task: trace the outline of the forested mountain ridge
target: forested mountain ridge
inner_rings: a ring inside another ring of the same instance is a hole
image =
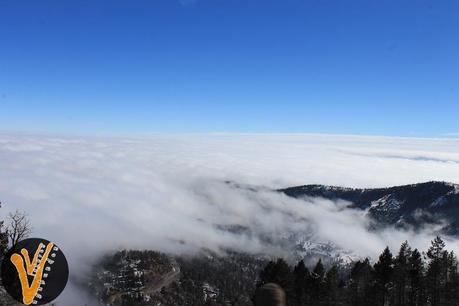
[[[450,224],[446,229],[449,234],[458,234],[459,222],[459,185],[451,183],[432,181],[430,182],[384,188],[362,189],[320,185],[308,185],[292,187],[278,190],[289,196],[297,198],[306,197],[319,197],[332,200],[343,200],[351,202],[350,207],[366,210],[371,217],[380,224],[385,225],[408,226],[419,227],[426,223],[436,223],[444,219]]]

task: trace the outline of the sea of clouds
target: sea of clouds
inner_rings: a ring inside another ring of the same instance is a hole
[[[348,208],[348,203],[337,203],[321,199],[293,199],[274,191],[278,188],[307,184],[322,184],[352,187],[382,187],[436,180],[459,183],[459,139],[436,139],[300,134],[248,134],[156,135],[141,137],[89,137],[34,135],[3,133],[0,137],[0,201],[4,204],[0,211],[0,218],[5,220],[7,213],[17,209],[27,212],[33,225],[33,236],[46,238],[58,244],[64,250],[74,275],[85,271],[93,259],[105,251],[124,248],[154,249],[178,253],[195,252],[202,248],[218,251],[228,248],[249,252],[282,255],[285,250],[271,243],[267,245],[264,238],[268,237],[275,241],[291,233],[308,232],[315,241],[331,243],[364,256],[376,257],[387,244],[394,250],[405,240],[425,251],[436,229],[430,228],[417,232],[388,229],[376,232],[368,231],[368,219],[364,212]],[[447,236],[448,248],[459,252],[459,242]],[[242,226],[250,231],[234,232],[222,230],[235,225]],[[66,290],[67,300],[73,291]]]

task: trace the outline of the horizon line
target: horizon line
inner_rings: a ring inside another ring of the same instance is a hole
[[[0,135],[7,135],[11,136],[15,135],[22,136],[34,136],[57,137],[80,137],[99,138],[103,137],[112,138],[147,138],[151,136],[236,136],[314,136],[368,138],[401,139],[438,140],[455,141],[459,141],[459,133],[444,133],[434,136],[421,136],[399,135],[370,134],[356,133],[342,133],[320,132],[254,132],[218,131],[196,132],[167,132],[161,131],[139,132],[95,132],[91,133],[83,132],[65,131],[61,132],[55,131],[38,131],[20,130],[0,129]]]

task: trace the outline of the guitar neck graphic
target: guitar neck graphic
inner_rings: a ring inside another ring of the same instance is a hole
[[[42,279],[47,277],[47,273],[44,273],[46,262],[52,263],[53,261],[48,258],[52,250],[57,250],[53,243],[49,242],[46,246],[42,243],[38,246],[31,263],[28,251],[26,248],[21,249],[21,254],[14,253],[10,259],[17,271],[21,285],[22,291],[23,302],[26,306],[34,303],[34,297],[41,298],[41,294],[37,293],[43,289],[39,286],[46,283]],[[28,275],[33,277],[31,284],[29,284]],[[51,257],[55,256],[54,252]],[[47,268],[49,272],[49,267]]]

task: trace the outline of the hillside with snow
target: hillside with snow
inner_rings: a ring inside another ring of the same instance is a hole
[[[420,228],[428,224],[434,224],[443,225],[442,229],[445,233],[452,234],[458,234],[459,222],[459,185],[454,183],[432,181],[424,183],[406,185],[386,188],[364,189],[319,185],[307,185],[288,188],[280,190],[282,192],[294,198],[323,198],[331,200],[342,200],[350,202],[350,207],[363,210],[375,221],[375,226],[382,226],[393,225],[404,228]]]

